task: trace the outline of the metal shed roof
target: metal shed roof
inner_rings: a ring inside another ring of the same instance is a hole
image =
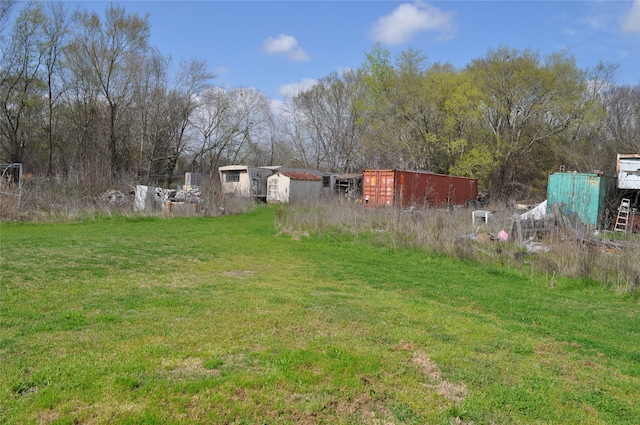
[[[349,179],[362,178],[363,176],[363,174],[357,174],[353,173],[351,174],[346,174],[336,175],[335,178],[338,179],[346,180]]]

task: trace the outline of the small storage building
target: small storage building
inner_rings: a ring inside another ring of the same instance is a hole
[[[438,174],[424,171],[390,170],[364,170],[362,183],[363,201],[364,206],[387,207],[446,207],[458,205],[466,205],[469,201],[477,199],[477,179]]]
[[[640,190],[640,154],[617,154],[617,165],[618,187],[620,189],[625,189]]]
[[[267,178],[267,203],[292,203],[308,201],[319,201],[323,182],[323,178],[309,172],[289,171],[278,170],[272,175]]]
[[[265,167],[252,167],[241,165],[230,165],[219,167],[219,174],[223,193],[228,194],[233,194],[240,196],[260,198],[264,200],[267,195],[267,177],[273,173],[273,169]]]
[[[615,193],[615,179],[593,173],[566,173],[554,173],[549,176],[548,183],[547,198],[548,212],[551,212],[554,204],[560,204],[560,210],[564,216],[576,213],[582,223],[602,228],[605,220],[605,211],[607,203]]]

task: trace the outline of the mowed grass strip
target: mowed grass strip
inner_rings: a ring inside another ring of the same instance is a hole
[[[288,424],[557,423],[636,423],[640,413],[640,311],[637,303],[591,282],[557,279],[551,287],[547,278],[501,267],[462,261],[417,250],[394,250],[338,235],[289,236],[275,232],[276,207],[261,207],[247,214],[226,217],[168,219],[111,217],[75,224],[0,224],[0,423],[256,423]]]

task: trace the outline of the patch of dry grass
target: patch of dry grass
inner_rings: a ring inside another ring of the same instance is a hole
[[[528,253],[525,248],[512,238],[506,242],[490,240],[488,234],[497,235],[500,230],[511,231],[513,214],[506,212],[493,214],[497,220],[474,226],[471,222],[471,209],[457,208],[452,210],[418,209],[408,210],[365,208],[361,204],[337,202],[320,206],[291,206],[278,211],[276,225],[280,232],[291,235],[296,238],[313,234],[337,237],[347,236],[367,240],[374,244],[397,249],[418,249],[449,255],[462,260],[474,260],[499,264],[546,275],[552,287],[556,278],[562,277],[577,278],[600,283],[623,295],[636,296],[640,285],[640,263],[636,260],[640,254],[640,242],[626,244],[623,249],[609,249],[604,243],[600,245],[589,243],[563,228],[542,234],[540,240],[550,246],[550,253]],[[471,239],[469,235],[487,232],[485,241]]]

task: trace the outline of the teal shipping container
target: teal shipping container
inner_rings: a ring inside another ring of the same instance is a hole
[[[554,173],[549,176],[548,183],[547,202],[549,213],[554,204],[563,203],[561,211],[565,216],[575,212],[582,223],[602,228],[606,225],[605,220],[605,210],[607,203],[615,193],[616,183],[615,178],[589,173]]]

